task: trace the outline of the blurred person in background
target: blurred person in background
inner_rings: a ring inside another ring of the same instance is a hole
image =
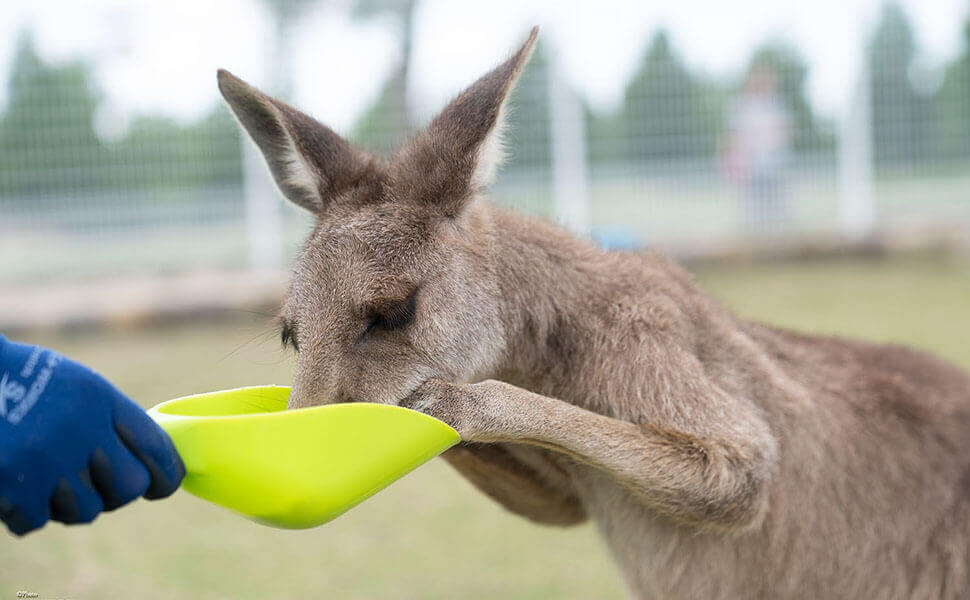
[[[744,224],[748,229],[765,230],[785,223],[789,216],[784,191],[785,169],[791,142],[791,120],[789,111],[778,93],[776,75],[770,67],[756,64],[751,67],[739,93],[729,106],[726,118],[726,131],[722,154],[722,168],[726,178],[740,188]]]
[[[167,497],[177,489],[184,475],[184,466],[169,437],[142,409],[96,372],[49,349],[8,341],[0,334],[0,518],[13,534],[22,535],[41,527],[49,520],[71,523],[88,523],[103,511],[113,510],[141,496],[151,500]]]

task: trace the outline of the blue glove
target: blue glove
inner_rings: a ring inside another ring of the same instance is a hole
[[[49,349],[11,342],[0,336],[0,518],[14,534],[22,535],[43,525],[50,519],[67,523],[91,522],[102,510],[112,510],[140,496],[150,499],[164,498],[176,490],[184,475],[184,467],[168,435],[140,408],[94,371]]]

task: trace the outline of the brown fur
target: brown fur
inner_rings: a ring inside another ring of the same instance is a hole
[[[686,272],[655,254],[605,252],[559,228],[496,208],[481,194],[495,165],[503,101],[534,44],[535,30],[522,50],[459,96],[426,130],[388,160],[368,157],[319,124],[223,72],[219,83],[231,107],[264,152],[286,195],[317,214],[317,223],[297,262],[282,317],[299,354],[291,408],[350,400],[403,404],[427,412],[455,426],[465,442],[445,456],[470,481],[510,510],[541,523],[564,525],[595,520],[635,596],[646,598],[970,598],[970,377],[933,357],[906,349],[797,334],[739,320],[697,288]],[[293,148],[306,155],[299,161],[285,155]]]

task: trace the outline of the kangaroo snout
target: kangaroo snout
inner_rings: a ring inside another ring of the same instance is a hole
[[[342,377],[336,373],[306,372],[299,368],[293,382],[287,406],[288,410],[341,403],[363,402],[398,405],[433,376],[425,369],[408,369],[398,376],[375,369],[371,372],[367,369],[348,369],[348,374]],[[351,376],[355,371],[361,374]]]

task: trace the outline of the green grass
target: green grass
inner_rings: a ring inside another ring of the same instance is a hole
[[[282,531],[259,526],[181,492],[165,502],[140,502],[98,519],[93,526],[67,528],[56,523],[23,539],[8,538],[0,547],[0,596],[27,589],[44,597],[169,599],[276,598],[623,598],[622,582],[592,526],[563,530],[536,526],[508,514],[474,490],[441,461],[433,461],[330,524],[308,531]],[[745,316],[802,329],[914,344],[970,368],[970,264],[927,260],[899,260],[890,262],[850,261],[706,268],[699,273],[701,283]],[[138,330],[101,330],[70,335],[38,334],[20,336],[30,341],[47,344],[97,368],[146,406],[179,395],[246,384],[287,383],[293,374],[293,357],[279,350],[271,318],[241,312],[229,322]]]
[[[829,261],[743,266],[702,270],[698,274],[701,283],[741,315],[750,319],[812,332],[865,338],[876,342],[904,344],[927,350],[970,370],[970,263],[960,259],[911,259]]]

